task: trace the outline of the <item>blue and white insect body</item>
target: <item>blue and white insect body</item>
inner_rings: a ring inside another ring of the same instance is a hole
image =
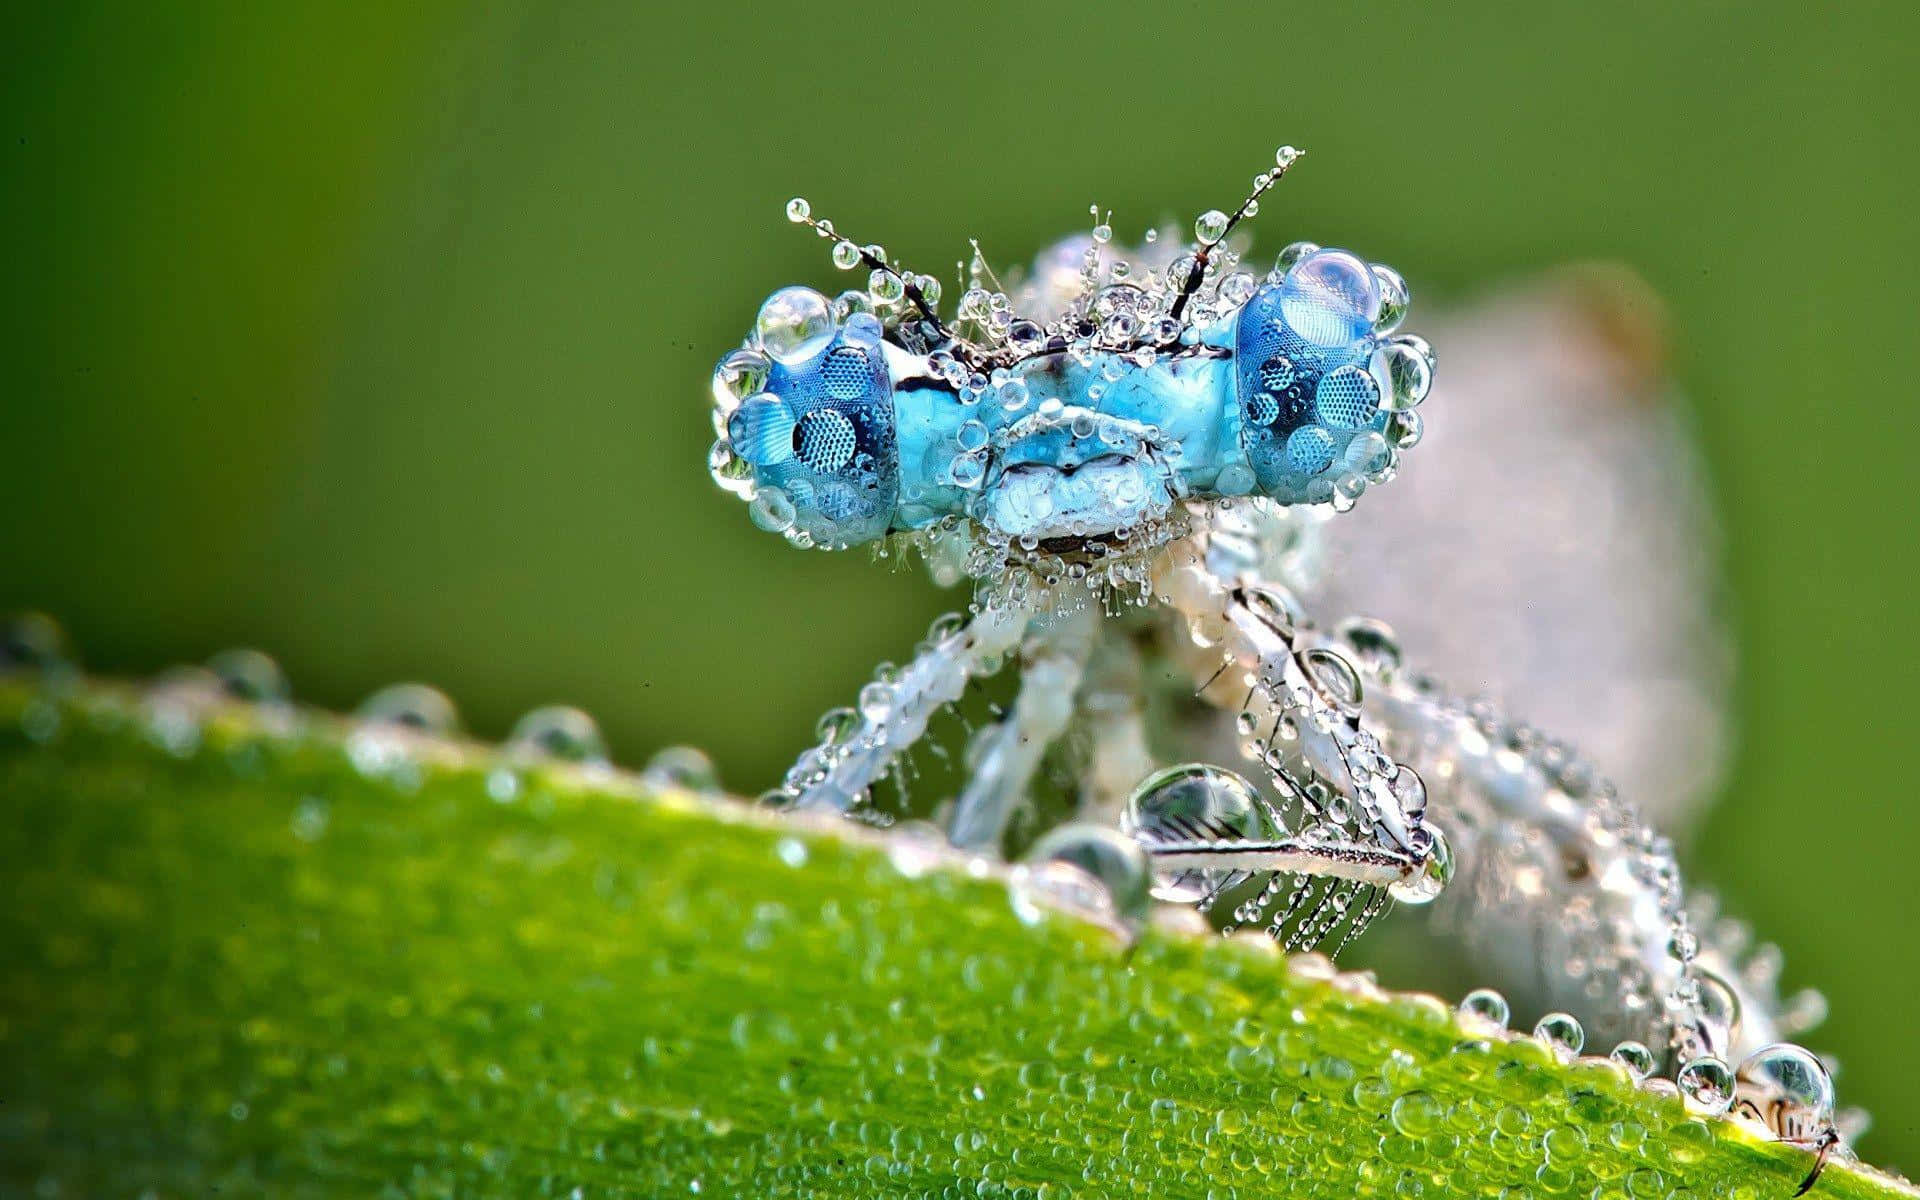
[[[833,301],[807,288],[785,287],[766,300],[747,345],[723,361],[716,384],[724,439],[714,454],[724,481],[751,492],[756,521],[806,544],[836,549],[965,519],[1015,550],[1074,551],[1138,534],[1146,546],[1183,500],[1258,496],[1283,504],[1345,504],[1393,472],[1408,425],[1394,416],[1423,400],[1431,373],[1430,352],[1418,338],[1388,339],[1406,306],[1400,277],[1342,251],[1296,245],[1265,280],[1218,268],[1233,257],[1219,241],[1284,170],[1284,162],[1262,178],[1237,218],[1216,217],[1211,237],[1159,275],[1135,283],[1130,268],[1051,321],[970,322],[986,336],[949,331],[923,302],[928,288],[886,266],[880,252],[840,241],[836,261],[873,262],[873,288]],[[974,306],[992,314],[1005,297],[974,289]],[[798,218],[829,231],[799,204]]]
[[[1343,251],[1295,242],[1262,278],[1241,269],[1227,238],[1298,156],[1284,147],[1235,212],[1202,214],[1189,248],[1155,236],[1126,258],[1109,255],[1110,226],[1045,255],[1023,287],[1004,289],[976,250],[952,324],[938,315],[939,284],[843,237],[796,199],[787,214],[832,241],[835,265],[867,270],[867,286],[836,297],[788,286],[766,300],[748,339],[715,372],[714,479],[751,503],[754,521],[800,545],[833,549],[893,541],[918,546],[942,581],[974,580],[969,616],[941,618],[904,666],[883,665],[852,707],[829,712],[771,802],[841,811],[876,823],[938,821],[940,838],[972,854],[1029,847],[1023,877],[1034,889],[1130,929],[1145,917],[1146,896],[1195,905],[1221,927],[1258,926],[1289,947],[1345,946],[1393,903],[1442,902],[1435,926],[1528,1003],[1566,1009],[1622,1042],[1616,1057],[1634,1072],[1664,1066],[1703,1110],[1726,1111],[1736,1096],[1824,1156],[1839,1136],[1817,1059],[1764,1044],[1805,1027],[1767,972],[1695,933],[1671,847],[1568,749],[1406,671],[1391,630],[1363,618],[1319,628],[1293,598],[1320,515],[1348,509],[1420,440],[1434,357],[1422,338],[1397,332],[1409,299],[1399,275]],[[904,763],[936,718],[1009,661],[1019,666],[1018,694],[968,740],[957,793],[928,803],[907,794]],[[1149,681],[1185,676],[1205,703],[1170,707]],[[1252,760],[1260,784],[1203,761],[1225,745]],[[1561,1048],[1580,1041],[1579,1021],[1553,1012],[1540,1034]],[[1047,809],[1074,818],[1032,839]],[[1507,1012],[1477,992],[1471,1017]]]

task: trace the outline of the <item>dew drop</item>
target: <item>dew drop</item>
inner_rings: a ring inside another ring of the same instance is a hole
[[[688,746],[668,746],[655,753],[641,771],[641,782],[654,789],[670,789],[714,795],[722,790],[717,770],[709,755],[697,748]]]
[[[1122,819],[1122,829],[1147,842],[1190,840],[1186,827],[1224,838],[1253,838],[1270,832],[1252,784],[1231,770],[1203,763],[1191,763],[1164,769],[1144,779],[1129,797]],[[1214,872],[1189,870],[1155,874],[1152,895],[1171,902],[1192,903],[1206,894],[1213,887]]]
[[[60,625],[45,613],[27,612],[13,615],[0,622],[0,674],[12,672],[52,672],[71,666],[73,661],[68,640]]]
[[[809,288],[794,286],[777,290],[763,303],[756,319],[755,330],[761,349],[782,363],[792,366],[809,361],[823,346],[836,328],[830,304],[824,295]]]
[[[1376,264],[1370,268],[1380,297],[1380,309],[1374,325],[1375,332],[1379,334],[1391,333],[1403,320],[1410,303],[1409,291],[1403,278],[1391,268]]]
[[[1724,1060],[1711,1055],[1703,1055],[1690,1061],[1683,1066],[1676,1077],[1676,1082],[1689,1107],[1708,1115],[1715,1115],[1725,1112],[1734,1099],[1735,1080],[1732,1070]]]
[[[1534,1036],[1561,1057],[1570,1058],[1579,1054],[1584,1045],[1585,1033],[1578,1019],[1566,1012],[1551,1012],[1542,1017],[1534,1028]]]
[[[1195,234],[1198,241],[1203,245],[1209,246],[1218,243],[1225,234],[1229,223],[1228,215],[1218,210],[1209,210],[1198,217],[1195,223]]]
[[[1056,827],[1036,842],[1012,877],[1010,892],[1016,914],[1027,924],[1038,923],[1047,908],[1061,908],[1125,929],[1137,928],[1145,919],[1150,901],[1146,854],[1135,840],[1111,826],[1076,822]]]
[[[604,739],[594,719],[583,710],[570,706],[554,705],[534,709],[522,716],[513,727],[505,746],[510,753],[580,764],[607,764],[609,757]]]
[[[451,700],[440,690],[422,683],[398,683],[379,690],[361,704],[355,715],[364,723],[402,728],[418,733],[449,737],[459,731],[457,711]]]
[[[1425,827],[1418,831],[1432,838],[1424,868],[1410,879],[1398,880],[1388,886],[1389,894],[1398,901],[1411,905],[1419,905],[1429,903],[1440,895],[1453,877],[1455,866],[1449,842],[1437,828]]]
[[[1779,1137],[1811,1140],[1834,1122],[1835,1097],[1831,1075],[1817,1057],[1803,1048],[1786,1042],[1764,1046],[1741,1063],[1735,1080],[1742,1100],[1752,1100],[1754,1108],[1766,1114],[1770,1127]]]
[[[247,648],[233,648],[216,654],[208,660],[207,667],[218,680],[223,693],[233,698],[257,704],[287,704],[291,698],[291,688],[283,671],[273,658],[261,651]]]
[[[1505,997],[1498,990],[1483,988],[1468,993],[1459,1004],[1457,1011],[1463,1025],[1477,1032],[1497,1031],[1506,1029],[1510,1016],[1510,1007]]]
[[[1652,1052],[1644,1043],[1632,1040],[1619,1042],[1610,1053],[1609,1058],[1624,1068],[1636,1083],[1645,1079],[1654,1071],[1656,1061]]]

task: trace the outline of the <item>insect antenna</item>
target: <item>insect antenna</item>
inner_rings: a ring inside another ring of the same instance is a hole
[[[1228,215],[1217,233],[1200,241],[1193,257],[1192,265],[1169,309],[1169,315],[1177,319],[1181,317],[1187,305],[1202,283],[1213,249],[1225,239],[1239,223],[1256,211],[1260,197],[1287,173],[1287,169],[1305,153],[1290,146],[1283,146],[1275,153],[1276,166],[1256,177],[1253,188],[1232,214]]]
[[[878,254],[839,233],[830,221],[814,217],[807,202],[801,197],[788,202],[786,210],[789,220],[813,230],[817,235],[834,241],[836,264],[844,255],[852,259],[847,265],[856,263],[889,276],[900,283],[904,295],[924,320],[941,338],[953,344],[955,356],[972,365],[966,342],[957,337],[941,318],[914,277],[896,268]]]

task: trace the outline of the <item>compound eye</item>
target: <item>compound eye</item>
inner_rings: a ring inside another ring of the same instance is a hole
[[[1391,409],[1398,405],[1392,343],[1384,353],[1376,332],[1383,315],[1382,278],[1396,278],[1341,250],[1316,250],[1297,261],[1280,281],[1259,288],[1239,312],[1235,348],[1240,441],[1260,493],[1285,503],[1320,503],[1334,501],[1336,482],[1350,499],[1393,458],[1384,431]]]
[[[857,435],[852,421],[838,409],[823,408],[810,411],[795,425],[792,437],[798,458],[814,471],[829,474],[838,472],[853,460],[857,447]]]
[[[787,535],[809,545],[840,547],[885,536],[892,523],[899,485],[892,386],[878,321],[859,313],[837,325],[824,297],[801,287],[779,291],[764,305],[755,331],[760,349],[771,360],[762,391],[746,399],[727,417],[726,434],[734,455],[751,466],[758,509],[778,514]]]

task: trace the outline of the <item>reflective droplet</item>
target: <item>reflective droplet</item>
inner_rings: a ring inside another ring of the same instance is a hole
[[[1450,845],[1444,835],[1435,827],[1424,826],[1416,833],[1425,835],[1431,839],[1424,868],[1411,879],[1399,880],[1389,885],[1389,894],[1398,901],[1411,905],[1426,904],[1437,898],[1452,879],[1455,867]]]
[[[1330,347],[1349,345],[1369,336],[1380,309],[1380,298],[1375,280],[1366,264],[1352,254],[1336,250],[1323,250],[1310,255],[1289,270],[1281,285],[1280,308],[1287,325],[1312,344]]]
[[[1252,784],[1235,772],[1205,763],[1191,763],[1158,771],[1138,785],[1128,800],[1122,819],[1122,829],[1147,842],[1189,841],[1195,838],[1253,838],[1270,833]],[[1212,889],[1215,873],[1202,870],[1187,870],[1171,873],[1156,873],[1151,893],[1162,900],[1185,903],[1195,902]]]
[[[1498,990],[1482,988],[1472,991],[1463,998],[1456,1011],[1463,1025],[1476,1032],[1490,1032],[1504,1030],[1510,1018],[1510,1007],[1505,997]]]
[[[1737,1094],[1746,1106],[1761,1114],[1777,1137],[1811,1141],[1834,1122],[1835,1096],[1831,1076],[1819,1059],[1804,1048],[1788,1043],[1776,1043],[1761,1048],[1743,1062],[1736,1075]]]
[[[796,516],[795,508],[791,500],[781,488],[767,487],[759,490],[749,505],[749,515],[756,526],[769,532],[781,532],[792,526]]]
[[[570,706],[554,705],[534,709],[522,716],[512,729],[507,742],[507,751],[579,764],[606,764],[609,760],[608,749],[595,720],[584,711]]]
[[[1652,1074],[1656,1066],[1656,1060],[1651,1050],[1640,1041],[1626,1040],[1616,1045],[1609,1055],[1610,1059],[1624,1068],[1636,1083]]]
[[[1198,217],[1195,223],[1195,236],[1202,245],[1214,245],[1225,235],[1229,221],[1228,215],[1218,210],[1209,210]]]
[[[1354,617],[1346,620],[1338,628],[1338,635],[1352,650],[1360,668],[1367,673],[1389,680],[1402,664],[1402,652],[1394,631],[1385,622],[1372,618]]]
[[[716,367],[712,379],[712,392],[716,411],[724,418],[745,399],[764,389],[771,364],[764,355],[744,348],[728,353]]]
[[[1270,278],[1276,282],[1298,263],[1310,255],[1318,252],[1321,248],[1318,244],[1308,241],[1297,241],[1283,248],[1276,259],[1276,264]]]
[[[1580,1021],[1570,1014],[1563,1012],[1551,1012],[1542,1017],[1534,1027],[1534,1036],[1561,1057],[1570,1058],[1579,1054],[1584,1046],[1585,1033]]]
[[[688,746],[670,746],[660,750],[650,758],[641,773],[641,781],[650,787],[711,794],[720,792],[721,788],[717,770],[709,756],[697,748]]]
[[[286,704],[291,698],[291,688],[279,664],[270,656],[258,650],[246,648],[234,648],[216,654],[208,660],[207,667],[219,681],[222,691],[234,699],[263,704]]]
[[[13,615],[0,622],[0,672],[52,671],[72,665],[72,657],[67,637],[58,623],[44,613],[28,612]]]
[[[1676,1078],[1677,1086],[1690,1107],[1705,1114],[1714,1115],[1725,1112],[1734,1098],[1735,1079],[1732,1070],[1725,1061],[1715,1056],[1708,1055],[1695,1058],[1682,1067]]]
[[[1376,333],[1385,335],[1396,329],[1404,317],[1410,303],[1409,291],[1403,278],[1394,270],[1386,266],[1374,264],[1371,270],[1380,299],[1380,308],[1374,327]]]
[[[1113,827],[1088,823],[1071,823],[1056,827],[1034,844],[1011,881],[1011,895],[1016,913],[1027,923],[1037,923],[1046,907],[1065,908],[1121,928],[1136,928],[1146,917],[1150,899],[1147,858],[1137,841]]]
[[[835,328],[830,303],[824,295],[809,288],[792,286],[777,290],[762,304],[756,319],[755,332],[761,347],[775,359],[790,366],[808,361],[823,347]]]
[[[449,736],[460,731],[457,711],[451,700],[440,690],[422,683],[398,683],[377,691],[359,706],[355,715],[364,723],[399,727],[425,734]]]
[[[1433,367],[1431,361],[1406,342],[1397,340],[1381,348],[1376,354],[1377,374],[1382,375],[1382,404],[1390,410],[1403,411],[1417,407],[1427,398],[1431,388]]]
[[[1409,1137],[1422,1138],[1434,1131],[1445,1111],[1441,1102],[1430,1093],[1420,1090],[1408,1092],[1394,1100],[1389,1112],[1390,1119],[1396,1130]]]
[[[786,205],[786,212],[789,220],[796,223],[804,223],[811,215],[809,202],[804,197],[796,197],[789,200]]]

